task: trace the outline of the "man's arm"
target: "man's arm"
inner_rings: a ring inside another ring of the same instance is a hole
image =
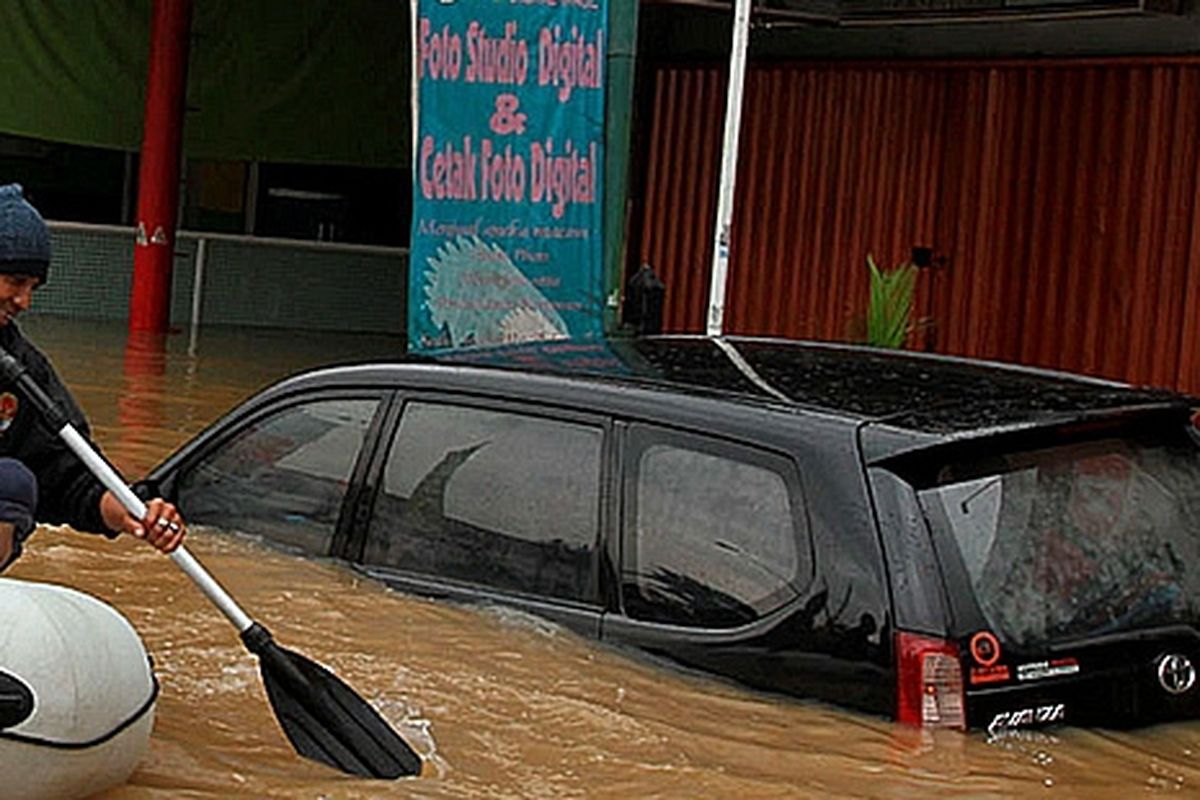
[[[21,554],[23,541],[30,535],[34,527],[34,512],[37,494],[37,483],[35,475],[22,463],[12,458],[0,458],[0,571],[6,568]]]
[[[111,537],[124,533],[146,540],[165,552],[170,552],[178,546],[184,535],[184,522],[175,506],[159,498],[148,501],[146,517],[139,520],[130,515],[113,495],[107,491],[82,460],[72,452],[38,412],[33,408],[23,410],[28,418],[19,446],[22,458],[36,473],[38,490],[37,515],[43,521],[69,524],[77,530],[101,533]],[[84,439],[90,439],[90,429],[83,411],[43,354],[22,338],[11,344],[22,351],[18,356],[40,386],[64,412],[71,424]]]

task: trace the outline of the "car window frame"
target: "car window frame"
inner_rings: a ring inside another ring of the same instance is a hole
[[[609,609],[612,566],[607,559],[614,518],[613,418],[609,414],[560,404],[523,401],[506,397],[422,389],[402,390],[397,391],[380,431],[376,448],[365,472],[363,485],[354,512],[348,516],[347,544],[344,557],[358,569],[373,577],[418,593],[470,602],[499,602],[554,618],[592,636],[598,636],[601,615]],[[397,567],[365,563],[364,558],[369,524],[382,489],[385,471],[407,404],[418,403],[471,408],[483,411],[515,414],[596,428],[601,432],[597,533],[592,580],[595,591],[591,601],[515,592],[460,580],[407,571]],[[579,616],[587,619],[582,625]]]
[[[363,444],[352,467],[328,549],[323,553],[305,553],[316,557],[341,557],[349,534],[351,514],[362,491],[362,482],[379,442],[380,431],[395,402],[395,391],[386,386],[363,387],[324,387],[304,390],[268,399],[264,402],[244,409],[222,420],[184,453],[172,467],[168,475],[155,486],[168,500],[177,501],[181,477],[237,438],[252,426],[297,406],[332,400],[373,400],[379,403],[364,435]],[[180,508],[186,518],[187,508]],[[272,542],[267,536],[263,541]]]

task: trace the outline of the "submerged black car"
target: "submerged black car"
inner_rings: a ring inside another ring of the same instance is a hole
[[[812,343],[737,338],[659,337],[602,344],[541,344],[461,354],[449,359],[327,368],[278,383],[231,412],[156,468],[149,478],[195,522],[251,533],[304,552],[338,558],[401,590],[429,596],[511,605],[548,617],[592,638],[632,645],[763,689],[821,699],[921,725],[999,729],[1055,723],[1125,725],[1200,716],[1200,451],[1189,398],[1066,375],[967,360]]]

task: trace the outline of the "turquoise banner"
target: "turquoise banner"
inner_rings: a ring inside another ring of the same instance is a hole
[[[593,339],[603,333],[602,196],[607,0],[416,0],[414,43],[416,86],[415,94],[414,193],[409,302],[409,348],[414,351],[533,341]]]

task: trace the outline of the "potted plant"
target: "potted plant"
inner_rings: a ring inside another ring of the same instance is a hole
[[[913,321],[914,298],[917,267],[909,261],[890,269],[880,269],[871,254],[867,254],[867,261],[870,272],[869,299],[865,322],[864,342],[872,346],[890,348],[903,348],[916,326]]]

